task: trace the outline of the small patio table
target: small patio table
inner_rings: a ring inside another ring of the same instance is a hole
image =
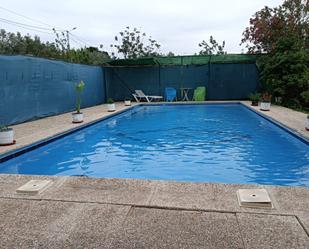
[[[183,97],[182,101],[190,101],[189,97],[188,96],[189,93],[192,88],[180,88],[181,92],[181,94]]]

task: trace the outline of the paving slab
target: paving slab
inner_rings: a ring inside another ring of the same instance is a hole
[[[53,189],[42,194],[42,198],[47,199],[68,201],[87,202],[106,203],[128,205],[148,205],[153,192],[155,188],[156,182],[144,180],[126,179],[116,179],[77,177],[68,177],[62,184]]]
[[[199,183],[177,182],[158,181],[156,184],[156,188],[152,196],[149,204],[152,206],[165,207],[175,208],[202,209],[202,210],[209,209],[213,209],[214,207],[212,204],[213,198],[214,200],[213,186],[212,184],[204,183]]]
[[[301,249],[309,249],[309,238],[305,231],[294,216],[267,215],[263,214],[253,214],[237,213],[237,218],[239,222],[241,232],[245,246],[245,248],[256,249]]]
[[[306,232],[309,237],[309,211],[305,211],[307,212],[297,212],[295,215],[298,219],[301,224],[306,231]]]
[[[47,192],[52,190],[63,183],[68,177],[45,176],[33,175],[10,174],[9,174],[0,174],[0,198],[18,198],[25,199],[23,198],[38,199],[42,199],[42,196]],[[50,180],[51,184],[41,193],[36,195],[32,195],[22,194],[16,193],[16,190],[30,180]]]
[[[188,248],[192,249],[197,248],[218,249],[235,248],[239,249],[244,248],[235,214],[204,212],[181,211],[158,209],[136,208],[132,208],[123,224],[123,227],[113,239],[112,247],[117,248],[167,248],[171,249]]]
[[[291,187],[273,186],[267,185],[269,186],[265,186],[265,187],[270,194],[273,199],[276,203],[277,208],[280,212],[281,213],[286,213],[307,212],[309,215],[309,188],[303,187]]]
[[[115,232],[120,229],[130,208],[127,206],[116,206],[110,205],[46,201],[26,200],[8,200],[0,199],[0,217],[1,221],[0,226],[0,248],[110,248],[112,242],[110,234]]]

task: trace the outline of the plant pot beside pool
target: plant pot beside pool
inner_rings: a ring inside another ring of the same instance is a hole
[[[83,113],[79,112],[81,113],[79,113],[75,112],[77,113],[72,113],[72,117],[73,121],[71,122],[76,123],[82,123],[83,121]]]
[[[127,106],[131,106],[131,99],[125,99],[124,103],[126,107]]]
[[[260,98],[260,94],[258,93],[251,93],[249,96],[250,101],[251,99],[251,105],[254,106],[258,106],[258,105]]]
[[[260,110],[265,111],[269,111],[271,106],[271,98],[272,96],[268,93],[267,92],[262,94],[260,106]]]
[[[309,116],[308,114],[306,121],[306,130],[309,131]]]
[[[253,101],[252,99],[251,104],[253,106],[258,106],[259,101],[258,103],[258,101]]]
[[[116,107],[114,102],[112,98],[110,98],[107,100],[107,104],[108,112],[112,112],[116,110]]]
[[[262,101],[260,105],[260,109],[263,111],[269,111],[271,106],[271,102],[263,101]]]
[[[113,103],[111,104],[107,104],[108,112],[114,112],[116,109],[115,104]]]
[[[14,130],[11,128],[4,127],[6,128],[1,128],[0,131],[0,144],[1,146],[14,144],[15,143],[14,136]]]
[[[83,92],[85,85],[86,84],[82,81],[79,82],[79,83],[75,85],[75,90],[77,94],[76,105],[76,112],[72,113],[72,123],[82,123],[84,118],[83,113],[79,110],[81,110],[81,93]]]

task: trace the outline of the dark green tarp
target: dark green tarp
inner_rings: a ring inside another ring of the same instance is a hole
[[[239,54],[227,54],[225,55],[211,55],[202,56],[204,55],[182,56],[160,57],[143,58],[137,59],[122,59],[110,61],[105,65],[114,66],[151,66],[158,65],[163,66],[194,65],[204,65],[210,63],[255,63],[257,55]]]

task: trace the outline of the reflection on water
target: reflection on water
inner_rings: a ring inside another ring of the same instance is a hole
[[[44,146],[1,164],[0,172],[7,173],[58,175],[79,175],[95,177],[107,177],[161,179],[187,181],[218,182],[231,183],[251,183],[285,185],[298,185],[309,186],[309,146],[240,105],[157,106],[148,106],[112,118]]]

